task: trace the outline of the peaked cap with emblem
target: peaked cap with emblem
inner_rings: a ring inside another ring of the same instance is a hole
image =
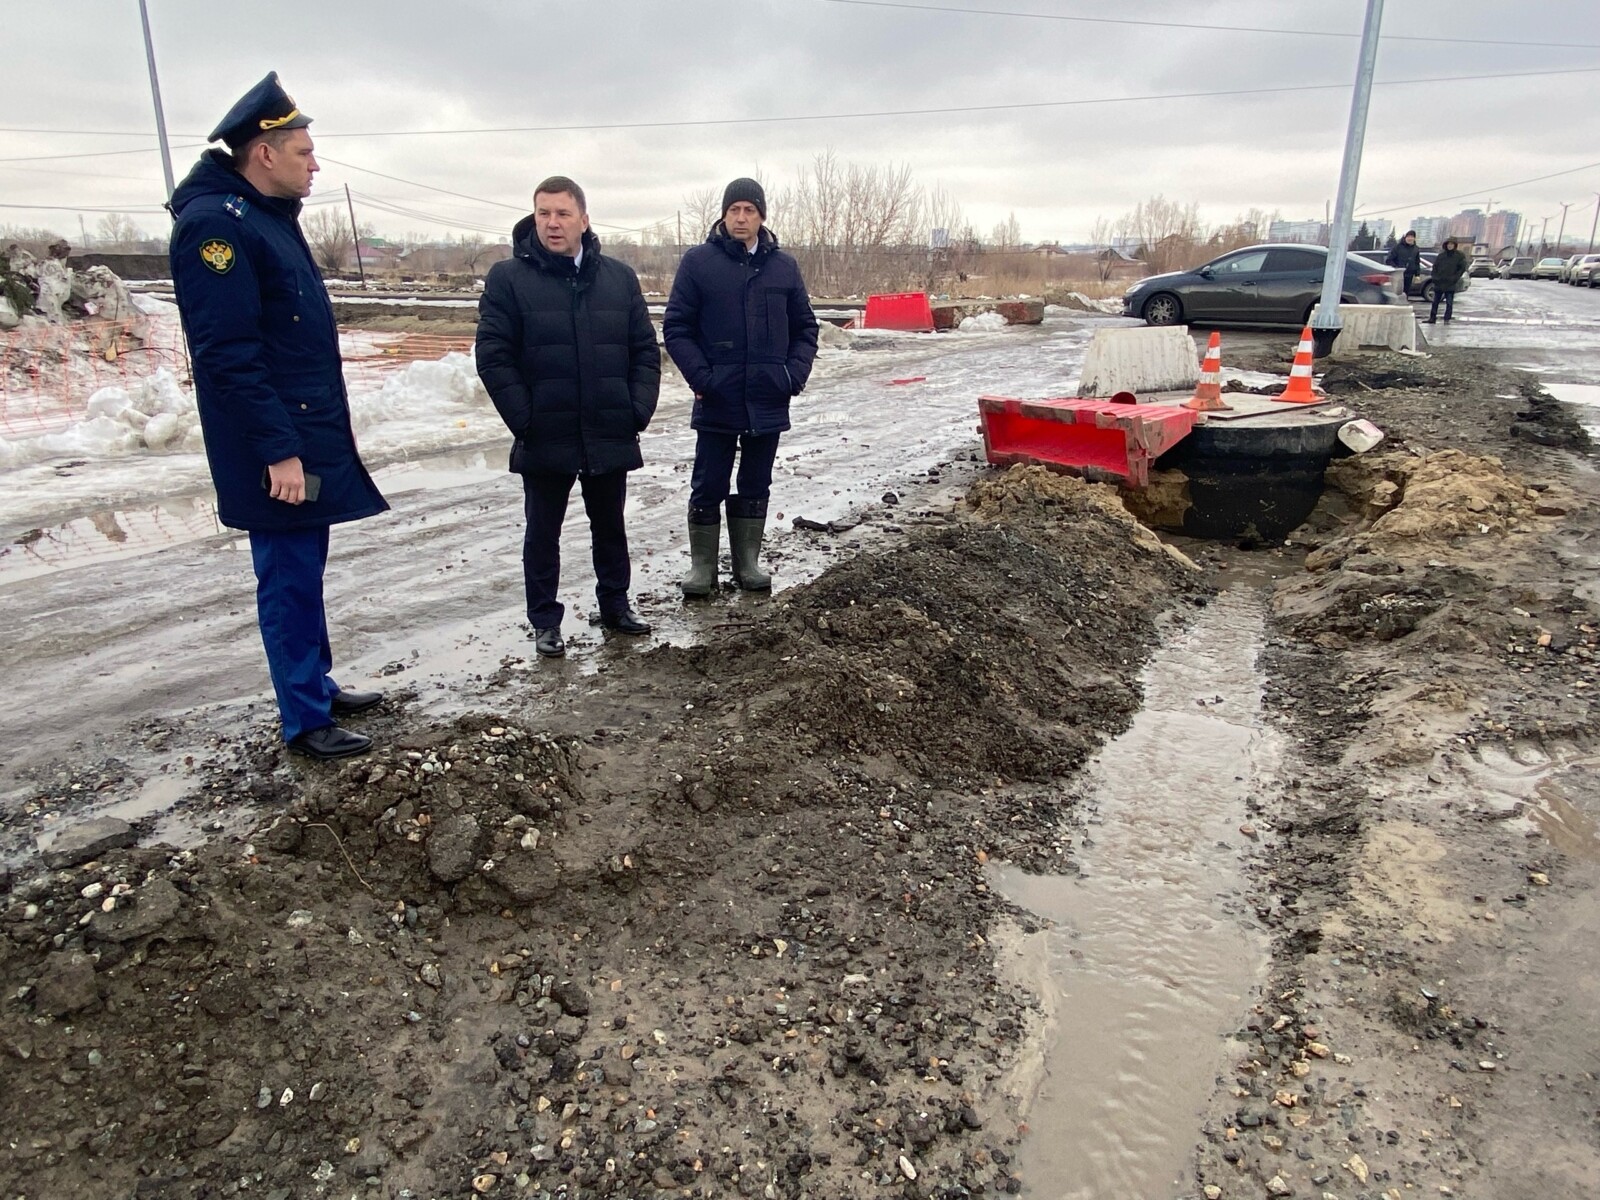
[[[290,130],[308,126],[313,119],[299,110],[280,84],[276,72],[271,72],[236,102],[208,137],[208,141],[223,141],[231,150],[237,150],[253,138],[274,130]]]

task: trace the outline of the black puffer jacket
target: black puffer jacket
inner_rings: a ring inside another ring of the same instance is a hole
[[[476,367],[496,408],[515,437],[509,469],[521,473],[540,471],[592,475],[642,467],[638,436],[655,413],[660,383],[660,353],[637,277],[629,266],[602,255],[597,236],[585,231],[581,264],[576,270],[571,258],[551,254],[538,242],[531,215],[518,222],[513,233],[514,257],[494,265],[486,278],[476,338]]]
[[[769,434],[790,429],[790,399],[805,387],[817,352],[818,327],[798,264],[792,256],[782,251],[774,234],[762,227],[753,255],[718,222],[705,243],[688,251],[680,263],[666,308],[662,331],[666,348],[695,394],[691,423],[693,429],[719,432]]]
[[[1452,244],[1447,244],[1448,248],[1442,250],[1435,258],[1431,276],[1437,291],[1444,292],[1458,292],[1464,290],[1464,284],[1470,264],[1467,256]]]

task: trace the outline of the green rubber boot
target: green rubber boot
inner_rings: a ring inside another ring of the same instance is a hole
[[[759,517],[737,517],[730,514],[728,521],[733,579],[739,588],[749,591],[769,591],[772,586],[771,576],[759,567],[759,557],[763,542],[766,519],[764,515]]]
[[[691,509],[688,527],[691,561],[690,570],[680,583],[684,597],[700,598],[710,596],[717,588],[717,570],[721,534],[720,511],[709,510],[710,521],[696,520],[708,514],[700,510]]]

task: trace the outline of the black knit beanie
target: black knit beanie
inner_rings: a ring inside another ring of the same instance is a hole
[[[732,205],[739,202],[748,202],[754,205],[764,222],[767,215],[767,207],[765,194],[761,184],[753,179],[742,176],[728,184],[723,194],[721,211],[724,217]]]

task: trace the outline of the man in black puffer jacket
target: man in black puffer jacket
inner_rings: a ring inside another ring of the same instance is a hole
[[[722,502],[726,499],[734,582],[746,590],[770,590],[772,577],[758,567],[779,435],[790,427],[789,401],[805,387],[817,349],[818,328],[798,265],[764,226],[767,211],[764,191],[757,181],[743,177],[727,185],[721,216],[705,243],[686,252],[676,275],[663,322],[665,347],[695,394],[691,424],[698,433],[688,512],[691,570],[681,584],[685,597],[707,596],[716,588]],[[728,494],[736,453],[739,461],[736,495]]]
[[[1400,268],[1403,272],[1403,296],[1410,297],[1414,283],[1421,269],[1421,250],[1417,243],[1417,235],[1415,230],[1408,230],[1403,237],[1389,252],[1385,260],[1385,265]]]
[[[513,234],[514,258],[493,265],[486,279],[476,339],[476,365],[489,395],[514,437],[509,469],[523,476],[527,524],[523,555],[528,617],[539,655],[556,658],[566,653],[560,627],[565,608],[556,599],[560,568],[559,537],[573,483],[579,481],[590,526],[600,622],[606,629],[637,636],[651,631],[629,604],[631,569],[624,523],[627,472],[643,466],[638,437],[655,412],[660,384],[660,354],[637,277],[629,266],[602,255],[598,238],[590,230],[583,190],[569,178],[556,176],[537,185],[533,214],[516,223]]]

